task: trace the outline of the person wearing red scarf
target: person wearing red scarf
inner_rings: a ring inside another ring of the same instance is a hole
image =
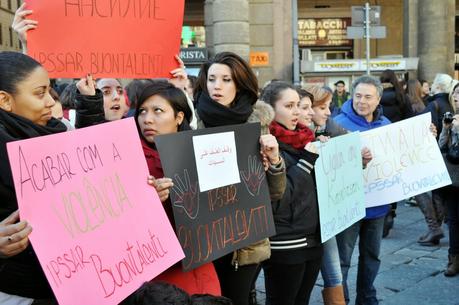
[[[280,200],[272,201],[272,205],[276,230],[276,235],[270,238],[272,254],[270,259],[263,263],[266,293],[266,305],[281,305],[308,304],[311,292],[316,281],[321,264],[323,251],[321,243],[318,208],[314,171],[314,164],[318,157],[311,143],[314,139],[314,134],[309,128],[298,123],[300,113],[299,109],[300,101],[299,95],[293,86],[281,81],[276,81],[269,84],[262,92],[261,99],[272,106],[275,111],[275,117],[270,126],[270,131],[276,138],[287,169],[287,185],[285,193]]]
[[[181,90],[166,82],[157,82],[145,87],[139,98],[136,108],[135,117],[136,122],[142,142],[142,146],[149,170],[151,176],[148,182],[155,187],[172,224],[174,224],[172,206],[169,197],[169,189],[173,186],[171,178],[164,178],[164,175],[160,159],[159,154],[154,143],[154,137],[158,135],[172,133],[184,130],[190,129],[188,123],[191,119],[192,113],[187,103],[186,97]],[[156,281],[161,281],[173,284],[184,290],[189,294],[209,294],[219,296],[221,295],[220,284],[214,267],[212,263],[208,263],[190,271],[186,272],[182,271],[180,262],[165,271],[153,280]]]

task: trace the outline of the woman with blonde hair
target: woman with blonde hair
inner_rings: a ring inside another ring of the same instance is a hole
[[[451,78],[448,74],[438,73],[435,77],[431,87],[431,91],[432,95],[431,102],[429,103],[424,111],[425,113],[430,112],[432,116],[432,123],[435,124],[438,134],[440,134],[442,130],[442,121],[443,117],[446,112],[454,113],[454,103],[452,99],[450,99],[450,94],[453,88],[456,81]]]
[[[331,137],[342,135],[348,132],[337,124],[331,118],[330,106],[332,99],[333,95],[332,91],[325,87],[317,85],[306,86],[305,90],[313,95],[313,99],[312,108],[314,112],[312,119],[312,129],[318,139],[322,136]]]
[[[324,251],[320,270],[323,278],[323,288],[322,292],[323,300],[325,305],[330,305],[335,304],[340,305],[345,305],[344,292],[342,282],[343,281],[336,238],[332,237],[323,244]],[[324,137],[328,137],[325,139],[320,139],[323,141],[331,137],[339,136],[348,132],[336,124],[330,116],[331,114],[329,107],[333,97],[332,92],[321,86],[317,85],[307,86],[306,90],[313,95],[313,99],[312,108],[314,112],[311,127],[317,138]]]
[[[443,126],[443,118],[446,112],[454,113],[454,108],[455,106],[451,95],[457,81],[447,74],[438,73],[433,82],[431,87],[431,91],[433,95],[431,101],[427,106],[423,113],[431,112],[432,122],[436,127],[438,135],[442,134]],[[425,205],[420,205],[422,211],[429,228],[428,232],[418,239],[418,243],[424,246],[431,246],[438,245],[440,240],[444,237],[444,233],[442,227],[444,216],[444,209],[443,205],[444,197],[444,188],[440,188],[432,191],[432,199],[431,204]]]
[[[455,108],[455,114],[443,119],[443,130],[439,137],[439,145],[443,152],[444,160],[452,181],[451,185],[447,186],[442,189],[442,196],[443,202],[448,212],[449,245],[448,254],[448,263],[444,272],[444,276],[455,276],[459,274],[459,161],[457,151],[453,148],[458,146],[459,139],[459,116],[457,107],[459,104],[459,82],[453,88],[453,92],[450,96],[452,97],[454,102],[452,106]]]
[[[320,271],[324,282],[322,293],[325,305],[345,305],[343,285],[343,280],[337,243],[335,237],[332,237],[323,244],[324,252]],[[312,108],[314,112],[312,119],[312,128],[317,138],[324,141],[331,137],[335,137],[346,134],[348,131],[336,123],[330,116],[330,112],[329,107],[332,100],[332,92],[325,87],[317,85],[311,85],[305,89],[313,95]],[[371,159],[371,153],[365,148],[362,152],[362,159],[364,165]]]

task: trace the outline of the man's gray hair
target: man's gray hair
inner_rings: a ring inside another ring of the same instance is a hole
[[[379,79],[376,78],[369,75],[363,75],[356,79],[352,84],[352,90],[351,92],[353,96],[356,87],[360,84],[367,84],[375,86],[377,90],[379,97],[382,97],[383,91],[383,87]]]

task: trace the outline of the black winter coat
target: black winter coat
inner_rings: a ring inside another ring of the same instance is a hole
[[[443,115],[447,112],[455,113],[449,101],[449,95],[446,93],[440,93],[431,97],[427,106],[423,112],[424,113],[430,112],[432,117],[432,123],[436,126],[438,136],[441,133],[443,124],[442,125]]]
[[[276,235],[270,238],[272,252],[272,256],[276,255],[275,251],[289,251],[310,248],[321,248],[318,205],[315,180],[313,171],[314,165],[319,155],[304,150],[299,151],[286,144],[281,142],[279,143],[282,156],[285,161],[287,172],[287,184],[285,192],[282,198],[276,201],[272,201],[272,206],[276,231]]]
[[[6,146],[8,142],[28,139],[40,136],[55,134],[66,131],[66,126],[58,120],[52,118],[46,126],[38,125],[23,117],[0,110],[0,220],[4,219],[13,212],[18,209],[18,205],[11,170],[8,159]],[[12,294],[30,298],[51,298],[53,294],[30,243],[28,248],[14,256],[0,259],[0,291],[8,294]]]
[[[383,108],[383,115],[389,119],[392,123],[400,121],[414,116],[414,113],[410,104],[408,97],[404,96],[404,100],[398,100],[395,92],[395,88],[391,87],[384,89],[380,102]]]
[[[8,160],[6,148],[6,143],[18,140],[29,139],[35,137],[53,134],[66,131],[66,125],[55,119],[51,119],[46,126],[40,126],[22,117],[0,110],[0,220],[4,219],[18,208],[11,171]],[[34,299],[45,299],[52,298],[53,294],[33,249],[30,244],[28,248],[17,255],[7,258],[0,258],[0,291],[6,293]],[[104,120],[103,103],[94,102],[98,99],[103,99],[102,92],[97,90],[96,96],[84,96],[80,94],[76,95],[77,115],[77,127],[81,128],[99,123]],[[79,105],[83,108],[78,109]]]
[[[103,95],[101,90],[96,89],[96,95],[90,96],[83,95],[77,92],[75,104],[76,106],[76,120],[75,125],[76,129],[95,125],[105,122],[105,117],[103,105]]]

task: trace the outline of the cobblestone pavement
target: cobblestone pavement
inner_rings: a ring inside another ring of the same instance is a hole
[[[439,245],[434,247],[419,246],[416,241],[420,235],[426,231],[426,225],[422,214],[418,207],[399,203],[397,210],[394,227],[387,238],[383,239],[381,250],[381,266],[375,284],[377,295],[381,305],[459,305],[459,276],[448,278],[442,275],[447,262],[448,238],[442,239]],[[350,295],[350,304],[354,304],[358,249],[354,250],[353,261],[348,280]],[[324,304],[321,297],[322,282],[320,275],[311,297],[310,305]],[[262,272],[257,281],[257,296],[258,304],[265,304],[265,297],[263,275]],[[443,225],[447,237],[447,226]]]

